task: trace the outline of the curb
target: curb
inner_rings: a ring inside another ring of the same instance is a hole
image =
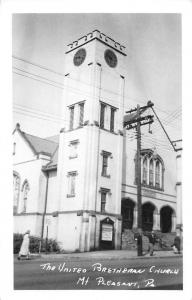
[[[44,255],[44,254],[37,258],[48,259],[54,259],[61,258],[67,260],[71,260],[73,259],[81,261],[88,261],[92,259],[106,260],[122,260],[129,259],[127,260],[134,259],[132,260],[141,259],[158,259],[169,258],[182,257],[182,254],[174,255],[163,255],[157,256],[159,255],[149,256],[145,255],[141,256],[137,257],[139,256],[110,256],[106,257],[102,256],[101,257],[97,256],[83,257],[85,256],[70,256],[66,255],[66,256],[61,254],[55,255]]]

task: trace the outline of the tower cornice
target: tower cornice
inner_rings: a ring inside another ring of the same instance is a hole
[[[67,45],[67,49],[66,53],[68,53],[90,42],[91,41],[95,40],[95,39],[101,42],[111,48],[115,50],[125,56],[126,56],[125,50],[125,46],[124,46],[118,42],[117,42],[108,36],[98,30],[95,30],[81,37],[77,40]]]

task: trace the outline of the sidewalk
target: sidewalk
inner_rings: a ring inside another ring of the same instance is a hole
[[[108,250],[106,251],[97,251],[80,253],[76,253],[58,254],[53,253],[49,254],[43,254],[45,253],[38,255],[39,256],[34,255],[34,258],[39,258],[47,260],[58,259],[68,260],[72,260],[76,259],[77,260],[86,261],[91,259],[106,260],[113,260],[134,259],[147,259],[145,258],[151,259],[155,258],[176,257],[182,257],[182,254],[174,254],[173,251],[155,251],[153,257],[148,254],[143,253],[143,256],[137,256],[137,251],[131,250]]]

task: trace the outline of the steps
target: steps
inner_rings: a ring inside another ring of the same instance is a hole
[[[167,233],[163,233],[156,231],[155,233],[159,241],[155,244],[154,249],[155,251],[164,250],[172,250],[171,244],[172,245],[173,244],[176,234],[175,232]],[[137,229],[124,229],[123,233],[122,234],[122,250],[133,250],[137,249],[137,242],[134,238],[134,236],[137,231]],[[147,235],[146,237],[147,233],[146,231],[144,236],[143,234],[142,239],[143,244],[142,245],[143,251],[147,251],[148,250],[149,242]]]

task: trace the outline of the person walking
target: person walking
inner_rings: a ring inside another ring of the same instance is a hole
[[[156,237],[154,232],[153,229],[149,235],[148,234],[149,244],[149,248],[148,253],[149,251],[150,256],[153,256],[155,241],[156,243]]]
[[[29,252],[30,236],[30,230],[28,230],[24,233],[23,238],[23,240],[21,246],[18,257],[18,260],[22,259],[20,258],[22,257],[26,257],[24,258],[29,259],[30,251]]]
[[[181,247],[181,240],[179,236],[177,235],[174,240],[174,242],[172,246],[173,248],[174,253],[176,254],[180,254],[181,252],[180,253]]]

